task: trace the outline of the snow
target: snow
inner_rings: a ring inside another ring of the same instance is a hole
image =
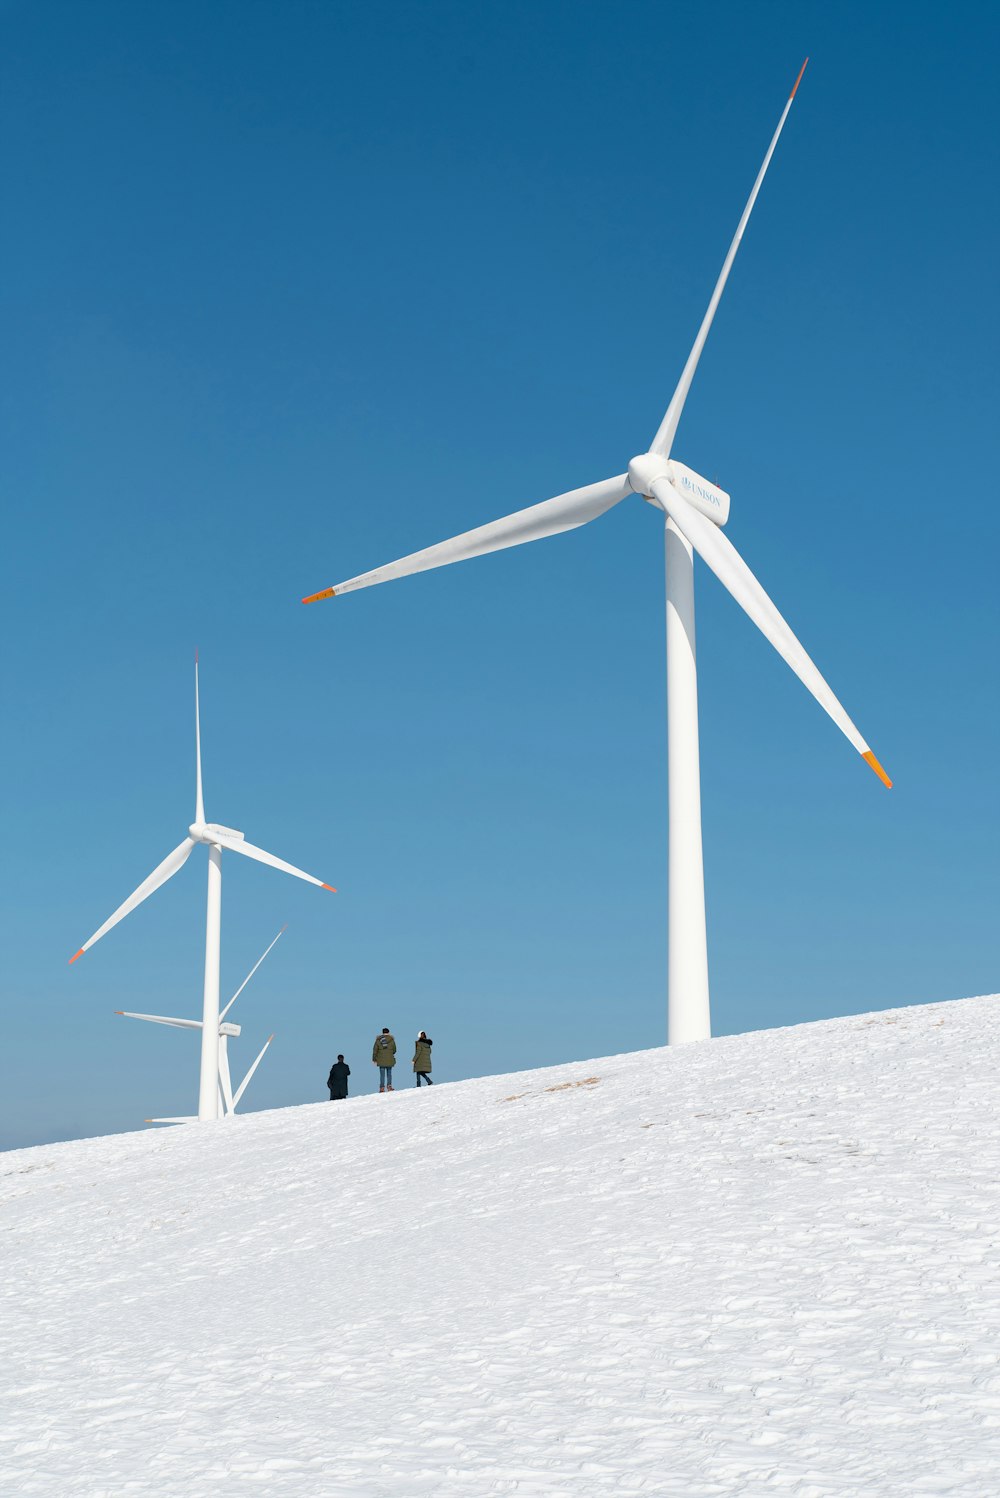
[[[0,1331],[0,1490],[6,1495],[178,1498],[239,1494],[423,1498],[780,1495],[796,1498],[995,1494],[1000,1492],[1000,1123],[995,999],[981,997],[535,1071],[252,1115],[206,1125],[50,1146],[0,1156],[4,1269]]]

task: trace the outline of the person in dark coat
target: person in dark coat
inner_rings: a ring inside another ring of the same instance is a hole
[[[416,1041],[413,1062],[413,1069],[416,1075],[416,1086],[420,1087],[422,1083],[433,1086],[430,1074],[432,1068],[431,1055],[432,1040],[427,1037],[425,1031],[421,1030]]]
[[[338,1054],[337,1060],[331,1068],[328,1080],[328,1085],[330,1092],[330,1100],[339,1100],[346,1099],[348,1095],[348,1078],[350,1074],[350,1068],[346,1063],[342,1054]]]

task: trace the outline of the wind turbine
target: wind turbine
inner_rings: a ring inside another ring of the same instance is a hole
[[[668,1042],[672,1043],[707,1038],[711,1034],[702,846],[693,574],[693,552],[698,553],[888,788],[892,783],[860,733],[780,613],[721,529],[728,519],[731,496],[671,456],[680,418],[710,329],[748,221],[806,65],[804,61],[780,117],[677,386],[649,449],[631,460],[625,473],[554,497],[306,597],[304,604],[564,532],[597,518],[633,494],[662,511],[665,523],[666,631],[668,731]]]
[[[220,979],[222,850],[237,853],[334,892],[333,887],[248,842],[241,831],[205,821],[202,782],[198,664],[196,655],[195,666],[196,749],[196,815],[186,837],[71,958],[72,963],[126,916],[180,870],[198,843],[208,847],[208,881],[203,1014],[201,1025],[201,1049],[198,1118],[201,1122],[219,1117],[219,1003]]]
[[[229,1116],[233,1114],[274,1036],[270,1035],[234,1094],[228,1056],[228,1039],[240,1037],[241,1026],[226,1020],[227,1015],[251,979],[286,929],[284,925],[247,975],[219,1016],[219,1052],[218,1075],[220,1102],[220,1113]],[[114,1011],[117,1015],[178,1028],[201,1030],[204,1026],[202,1021],[123,1011]],[[146,1123],[185,1123],[197,1120],[192,1116],[146,1119]]]

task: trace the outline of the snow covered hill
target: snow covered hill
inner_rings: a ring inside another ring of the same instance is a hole
[[[421,1498],[786,1495],[802,1498],[1000,1494],[1000,1046],[996,1000],[983,997],[537,1071],[262,1114],[191,1128],[49,1146],[0,1156],[4,1275],[0,1335],[0,1492],[49,1498],[227,1498],[231,1494]]]

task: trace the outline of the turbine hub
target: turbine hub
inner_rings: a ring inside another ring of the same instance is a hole
[[[631,459],[628,469],[629,482],[633,490],[655,506],[663,509],[663,505],[653,492],[654,483],[666,481],[673,490],[693,507],[719,526],[725,525],[730,513],[730,495],[685,465],[673,459],[665,459],[655,454],[647,453]]]
[[[632,458],[628,466],[628,478],[633,491],[656,504],[652,489],[655,480],[661,479],[669,481],[671,473],[670,461],[654,453],[646,453]]]
[[[222,825],[202,822],[197,822],[190,825],[188,831],[191,838],[197,842],[210,844],[219,842],[219,833],[230,839],[241,841],[244,840],[244,834],[240,831]]]

